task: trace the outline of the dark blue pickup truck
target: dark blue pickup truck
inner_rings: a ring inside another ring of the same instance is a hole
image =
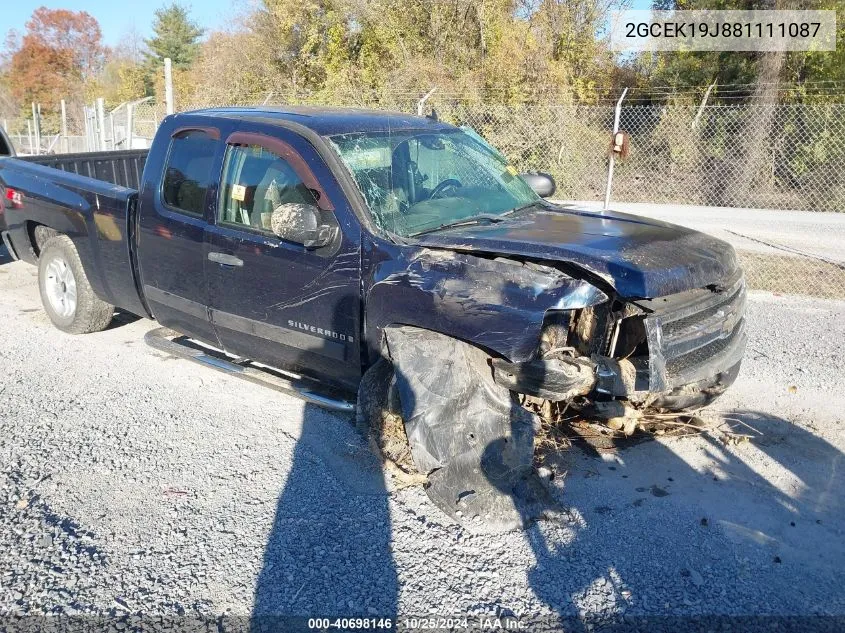
[[[43,307],[57,328],[73,333],[95,332],[110,324],[115,308],[156,320],[165,327],[147,340],[249,378],[264,376],[312,401],[341,408],[358,405],[359,419],[378,427],[378,411],[388,409],[402,418],[416,469],[429,474],[431,495],[450,505],[470,503],[466,480],[479,473],[501,490],[496,473],[512,473],[515,462],[529,466],[538,417],[552,419],[565,407],[628,433],[654,413],[689,411],[708,404],[734,382],[745,346],[745,284],[732,247],[710,236],[662,222],[618,213],[594,213],[546,201],[555,186],[545,174],[520,174],[476,133],[429,118],[395,113],[318,108],[235,108],[203,110],[166,117],[150,150],[0,159],[0,181],[6,226],[1,236],[12,256],[37,265]],[[485,450],[505,439],[489,460]]]

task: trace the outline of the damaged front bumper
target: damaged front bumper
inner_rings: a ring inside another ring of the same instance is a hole
[[[617,398],[666,410],[682,410],[706,404],[705,400],[712,400],[728,387],[736,377],[747,343],[745,314],[746,290],[744,279],[740,273],[722,288],[701,290],[661,299],[636,302],[643,313],[625,318],[638,320],[648,353],[620,358],[599,354],[533,359],[519,364],[496,358],[491,361],[495,382],[515,392],[554,402],[569,401],[580,395],[599,401]],[[618,340],[620,328],[632,326],[622,318],[614,330],[613,341]],[[679,397],[684,392],[689,393],[686,399]]]

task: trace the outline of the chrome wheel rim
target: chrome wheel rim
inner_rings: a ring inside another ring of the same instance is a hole
[[[77,302],[77,286],[72,271],[65,260],[59,257],[55,257],[48,264],[46,268],[45,285],[46,295],[52,309],[62,318],[69,318],[75,313]]]

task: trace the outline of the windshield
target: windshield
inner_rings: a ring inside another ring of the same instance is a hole
[[[379,227],[404,237],[410,236],[481,214],[497,216],[539,201],[538,197],[501,155],[487,144],[460,130],[432,131],[402,130],[388,132],[347,134],[330,137],[345,165],[353,175],[369,207],[374,221]]]

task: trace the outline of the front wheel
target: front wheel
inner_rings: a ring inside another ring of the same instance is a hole
[[[51,238],[44,244],[39,257],[39,288],[43,307],[51,321],[58,329],[73,334],[91,333],[104,330],[110,324],[115,308],[101,300],[96,296],[86,276],[77,251],[71,239],[63,234]]]
[[[386,464],[398,467],[398,471],[410,476],[417,474],[404,426],[398,394],[395,375],[392,363],[384,358],[380,358],[364,375],[359,386],[356,426],[376,453],[380,454]]]

